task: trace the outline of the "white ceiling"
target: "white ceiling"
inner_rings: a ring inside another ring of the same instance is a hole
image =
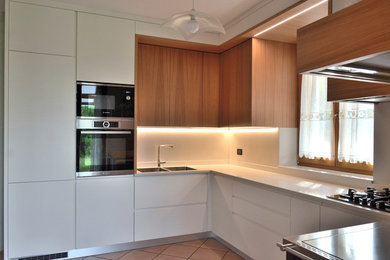
[[[176,13],[186,11],[192,8],[192,0],[55,0],[58,1],[88,7],[122,12],[149,17],[164,19]],[[224,26],[230,22],[255,6],[265,0],[195,0],[195,9],[210,14],[219,18]]]

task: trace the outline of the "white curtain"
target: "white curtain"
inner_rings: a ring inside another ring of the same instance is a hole
[[[331,102],[327,102],[327,78],[325,77],[309,75],[302,75],[301,102],[300,127],[299,150],[299,157],[304,157],[312,159],[317,158],[334,159],[334,138],[333,115],[333,105]]]
[[[350,103],[340,103],[339,114],[339,131],[338,160],[352,163],[363,162],[373,164],[373,148],[374,126],[374,104]]]

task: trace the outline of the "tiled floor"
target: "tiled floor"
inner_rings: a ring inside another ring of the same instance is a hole
[[[83,260],[153,260],[181,260],[185,259],[198,260],[242,260],[242,258],[214,239],[210,238],[208,239],[203,239],[188,241],[180,243],[144,248],[133,250],[100,255],[92,256],[81,259]]]

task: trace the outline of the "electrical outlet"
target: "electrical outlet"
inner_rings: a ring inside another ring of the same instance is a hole
[[[243,155],[243,150],[241,149],[237,149],[237,155]]]

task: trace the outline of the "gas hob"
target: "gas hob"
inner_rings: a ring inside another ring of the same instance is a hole
[[[358,205],[365,207],[382,211],[389,212],[390,214],[390,192],[389,188],[385,188],[381,190],[377,190],[369,186],[364,192],[359,192],[354,189],[349,189],[347,194],[339,194],[328,196],[326,197],[333,199],[351,204]]]

